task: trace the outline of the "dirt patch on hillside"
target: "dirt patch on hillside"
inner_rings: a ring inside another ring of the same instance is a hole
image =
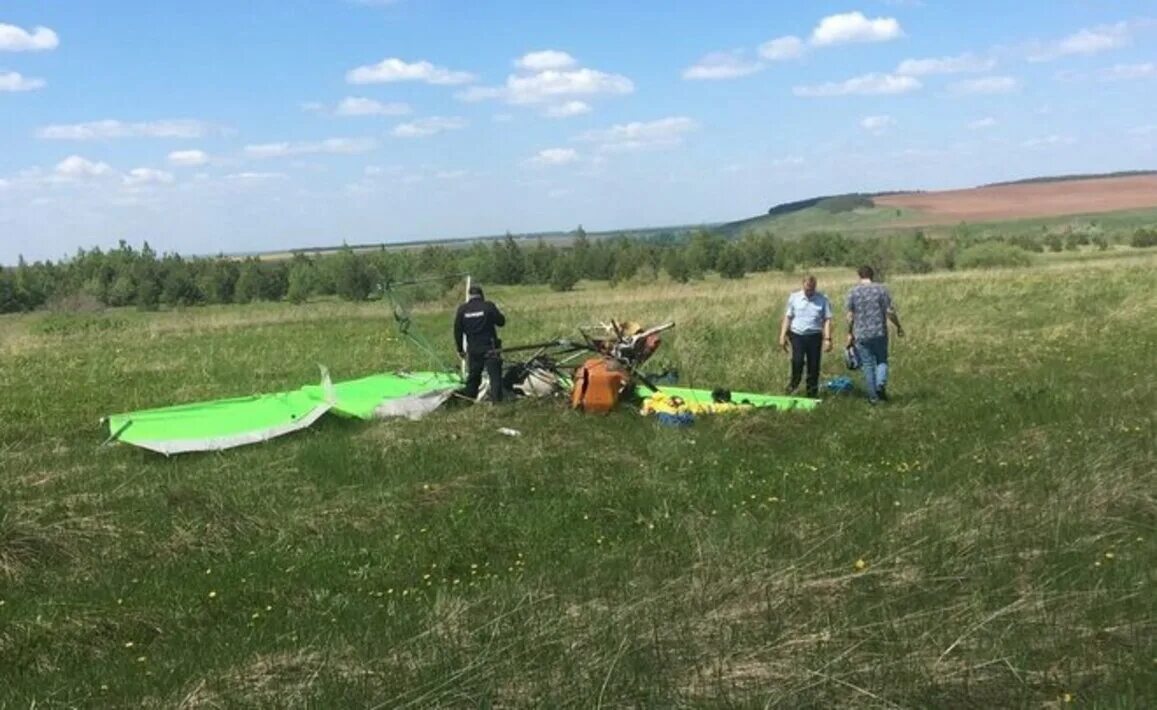
[[[902,220],[902,224],[936,224],[1006,220],[1109,212],[1157,207],[1157,175],[1136,176],[997,186],[958,190],[890,195],[874,198],[875,205],[917,211],[922,214]]]

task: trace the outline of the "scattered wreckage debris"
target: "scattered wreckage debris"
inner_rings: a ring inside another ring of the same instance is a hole
[[[305,429],[327,414],[366,420],[402,417],[419,420],[449,401],[463,399],[464,375],[443,365],[427,371],[378,373],[355,380],[333,383],[323,366],[321,383],[290,391],[231,398],[116,414],[101,419],[110,433],[103,445],[122,442],[167,455],[200,451],[217,451],[265,441]],[[662,343],[660,334],[674,327],[672,322],[646,328],[636,323],[613,321],[579,329],[581,340],[558,339],[528,345],[500,348],[494,352],[505,360],[511,355],[527,353],[522,359],[506,362],[500,383],[484,382],[476,400],[485,399],[487,386],[499,386],[514,399],[566,397],[573,411],[605,415],[628,403],[644,415],[656,415],[665,423],[688,424],[696,415],[722,413],[754,408],[813,409],[819,402],[814,399],[683,388],[672,385],[670,377],[649,376],[641,370]],[[397,329],[437,364],[437,351],[413,328],[408,312],[392,298]]]

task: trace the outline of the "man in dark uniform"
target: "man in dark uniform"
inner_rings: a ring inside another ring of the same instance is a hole
[[[468,292],[468,300],[458,307],[453,327],[455,346],[459,356],[467,361],[467,377],[463,394],[470,399],[477,398],[484,367],[489,379],[489,399],[494,402],[502,400],[502,356],[495,350],[502,345],[495,328],[505,326],[505,317],[495,304],[485,299],[481,287],[472,284]]]

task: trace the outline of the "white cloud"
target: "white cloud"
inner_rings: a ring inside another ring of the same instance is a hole
[[[397,125],[391,133],[396,137],[406,138],[425,137],[451,130],[459,130],[465,128],[468,124],[466,120],[458,117],[443,117],[435,116]]]
[[[466,102],[477,102],[498,99],[508,99],[508,93],[504,87],[487,87],[475,86],[456,93],[455,96],[458,100]]]
[[[918,90],[923,87],[919,79],[909,76],[873,73],[849,79],[842,82],[831,82],[819,85],[793,87],[793,92],[797,97],[827,97],[853,95],[896,95]]]
[[[249,145],[245,146],[244,153],[246,157],[261,159],[286,157],[310,154],[351,154],[369,152],[377,147],[377,143],[374,139],[362,138],[332,138],[321,141],[311,142],[283,142]]]
[[[561,72],[549,70],[530,77],[516,77],[511,81],[507,81],[513,103],[534,103],[556,96],[578,95],[621,94],[631,93],[634,88],[633,83],[623,76],[585,68],[572,71]]]
[[[1018,80],[1009,76],[990,76],[971,80],[967,80],[954,83],[949,86],[949,93],[955,95],[981,95],[1004,94],[1016,92],[1021,87]]]
[[[777,167],[787,167],[800,166],[806,163],[802,157],[796,156],[786,156],[788,157],[779,158],[772,160],[772,166]]]
[[[35,27],[32,32],[11,24],[0,23],[0,51],[18,52],[23,51],[38,51],[51,50],[57,48],[59,44],[59,37],[52,29],[41,26]]]
[[[434,174],[434,178],[441,180],[455,180],[463,178],[469,175],[469,171],[461,169],[456,170],[449,170],[439,171]]]
[[[544,50],[527,53],[513,62],[518,68],[534,72],[568,69],[577,65],[577,61],[568,53],[555,50]]]
[[[883,133],[895,124],[894,120],[891,116],[883,115],[865,116],[860,122],[860,126],[866,131],[878,135]]]
[[[106,120],[77,124],[51,125],[40,128],[36,134],[43,139],[68,140],[88,140],[136,137],[169,138],[199,138],[213,132],[213,127],[203,122],[190,119],[177,119],[148,122],[128,123],[116,120]]]
[[[590,112],[592,108],[588,102],[593,97],[630,94],[634,91],[634,83],[625,76],[579,66],[577,60],[569,54],[555,50],[544,50],[528,53],[513,62],[521,71],[508,75],[502,86],[478,86],[467,89],[456,94],[457,99],[468,102],[499,100],[512,105],[534,105],[549,104],[541,113],[547,117],[562,118]],[[505,114],[494,120],[503,121],[510,119]]]
[[[242,172],[225,175],[224,179],[235,182],[252,183],[266,181],[287,179],[288,175],[278,172],[262,172],[250,171],[248,172]]]
[[[1072,137],[1053,134],[1048,136],[1030,139],[1023,142],[1021,145],[1026,148],[1043,148],[1074,144],[1077,141]]]
[[[412,111],[408,104],[399,102],[383,103],[376,100],[363,97],[346,97],[334,108],[334,114],[338,116],[394,116],[407,114]]]
[[[574,100],[548,107],[543,114],[552,118],[566,118],[589,113],[592,109],[588,104],[582,101]]]
[[[1138,126],[1130,130],[1130,133],[1134,135],[1144,136],[1157,134],[1157,124],[1150,124]]]
[[[981,130],[991,128],[997,125],[996,119],[990,117],[986,117],[970,122],[967,127],[972,130]]]
[[[925,159],[938,158],[949,154],[949,152],[943,149],[933,148],[907,148],[895,154],[897,157],[904,158]]]
[[[129,172],[124,178],[125,185],[136,186],[154,184],[168,184],[173,182],[174,178],[172,174],[164,171],[148,168],[136,168],[129,171]]]
[[[55,174],[60,177],[68,179],[76,179],[101,176],[110,174],[113,170],[107,163],[91,161],[78,155],[71,155],[58,163],[54,169]]]
[[[813,30],[807,42],[794,35],[781,36],[768,41],[758,47],[758,53],[764,59],[770,61],[783,61],[798,58],[805,54],[809,46],[819,48],[855,43],[882,42],[898,39],[905,36],[899,22],[894,18],[881,17],[870,19],[859,11],[827,16],[821,19]]]
[[[181,167],[193,167],[207,164],[209,161],[208,155],[202,150],[181,150],[170,152],[167,157],[170,164]]]
[[[492,120],[496,123],[506,123],[511,122],[514,118],[513,114],[505,113],[500,113],[492,115]]]
[[[576,162],[579,158],[578,152],[574,149],[570,148],[551,148],[539,151],[529,162],[534,165],[547,166],[553,166],[564,165]]]
[[[712,80],[731,79],[746,76],[759,72],[764,67],[760,62],[751,60],[744,57],[742,52],[716,52],[705,55],[694,65],[683,71],[682,78],[690,80]]]
[[[686,134],[696,129],[698,125],[693,119],[686,117],[669,117],[649,122],[637,122],[615,125],[608,129],[589,131],[579,136],[578,140],[597,143],[602,151],[620,151],[671,147],[679,145]]]
[[[472,82],[475,77],[470,73],[452,70],[437,66],[425,60],[410,63],[398,58],[387,58],[376,64],[361,66],[346,72],[346,82],[353,84],[367,84],[409,81],[418,81],[438,85],[452,85]]]
[[[1027,58],[1030,62],[1051,61],[1062,57],[1076,55],[1088,56],[1128,46],[1132,42],[1130,22],[1119,22],[1114,24],[1082,29],[1075,33],[1056,41],[1043,43],[1037,42],[1030,45]]]
[[[879,42],[893,40],[905,36],[898,21],[893,18],[879,18],[869,19],[858,11],[824,17],[812,32],[811,43],[815,46],[831,46],[840,44],[860,42]]]
[[[764,42],[758,49],[760,56],[770,61],[781,61],[800,57],[804,53],[805,47],[804,42],[797,36],[784,36]]]
[[[1118,64],[1101,72],[1101,79],[1107,81],[1121,81],[1151,78],[1157,78],[1157,64],[1151,63],[1129,64]]]
[[[900,75],[923,76],[942,74],[985,72],[993,69],[996,65],[996,60],[992,58],[982,58],[969,53],[956,56],[920,59],[907,59],[901,62],[897,68],[895,73]]]
[[[629,94],[634,91],[633,81],[624,76],[587,68],[579,68],[571,70],[546,70],[528,75],[509,75],[503,87],[475,87],[459,94],[458,98],[465,101],[477,101],[491,99],[502,99],[511,104],[522,105],[542,103],[568,97]]]
[[[0,92],[18,92],[36,90],[44,87],[47,83],[42,79],[25,77],[19,72],[0,72]]]

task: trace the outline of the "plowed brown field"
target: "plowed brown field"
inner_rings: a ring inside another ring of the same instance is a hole
[[[961,190],[890,195],[873,198],[877,206],[901,208],[921,212],[901,221],[921,224],[992,221],[1106,212],[1157,207],[1157,175],[1145,175],[983,187]]]

